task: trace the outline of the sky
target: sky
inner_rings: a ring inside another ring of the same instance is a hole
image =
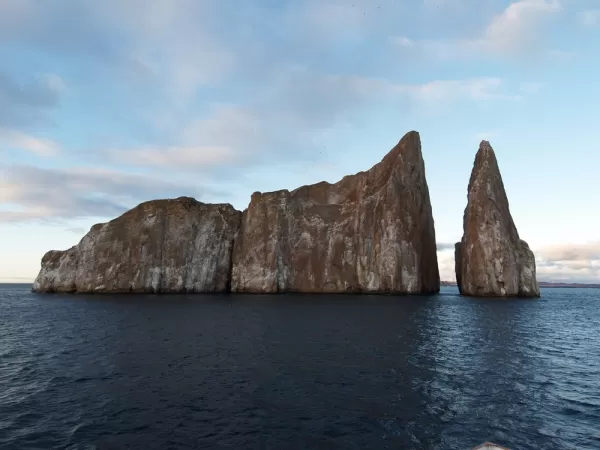
[[[325,180],[331,182],[375,165],[409,130],[419,130],[435,223],[441,279],[454,280],[453,243],[460,240],[469,176],[480,140],[489,140],[496,152],[516,227],[536,254],[538,281],[600,282],[600,196],[595,192],[600,174],[600,2],[593,0],[0,0],[0,282],[30,282],[36,277],[44,252],[74,246],[93,224],[109,220],[145,200],[189,195],[205,202],[229,202],[240,210],[246,208],[252,192],[288,189]]]

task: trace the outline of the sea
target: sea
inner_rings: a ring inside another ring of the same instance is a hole
[[[544,288],[540,300],[460,298],[455,287],[444,287],[438,296],[264,295],[151,295],[129,296],[97,295],[43,295],[30,293],[30,285],[0,285],[0,449],[469,449],[487,440],[512,449],[600,449],[600,289]]]

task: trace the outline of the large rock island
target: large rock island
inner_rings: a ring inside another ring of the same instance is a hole
[[[249,207],[244,211],[240,233],[235,242],[232,281],[232,292],[316,292],[379,293],[438,293],[440,284],[437,260],[434,225],[419,136],[418,132],[410,132],[376,165],[368,171],[349,176],[334,184],[324,182],[290,191],[285,190],[274,192],[253,194]]]
[[[488,141],[482,141],[476,156],[468,187],[468,201],[463,220],[463,236],[461,242],[457,243],[455,249],[455,267],[458,288],[461,294],[469,296],[504,297],[514,296],[525,297],[539,297],[540,293],[536,278],[535,258],[527,243],[520,239],[509,209],[509,204],[495,154]]]
[[[248,208],[242,214],[229,204],[209,205],[186,197],[145,202],[106,224],[95,225],[79,244],[65,251],[50,251],[43,257],[41,270],[33,286],[36,292],[141,292],[164,293],[187,292],[229,292],[275,293],[288,292],[370,293],[436,293],[440,287],[434,227],[419,134],[410,131],[380,162],[368,171],[349,176],[334,184],[324,182],[290,191],[253,194]]]
[[[40,292],[79,292],[83,293],[102,292],[170,293],[181,292],[227,292],[230,286],[231,256],[234,240],[240,225],[241,213],[228,204],[205,204],[187,196],[175,199],[144,202],[108,223],[94,225],[77,245],[65,251],[50,251],[43,257],[41,270],[33,285],[33,290]]]

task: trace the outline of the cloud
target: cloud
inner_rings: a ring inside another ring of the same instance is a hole
[[[151,1],[145,0],[86,2],[57,0],[50,5],[29,0],[5,0],[2,7],[4,29],[0,31],[0,42],[16,42],[79,62],[84,59],[93,77],[99,67],[124,67],[150,84],[135,82],[125,93],[137,92],[138,107],[127,110],[132,103],[117,97],[113,87],[124,77],[103,78],[99,87],[110,91],[99,99],[104,111],[110,106],[117,116],[134,120],[141,126],[128,129],[128,142],[119,139],[96,153],[133,166],[195,169],[234,164],[244,166],[270,161],[297,161],[316,156],[313,148],[305,144],[316,132],[356,118],[381,102],[395,101],[398,108],[414,108],[423,113],[436,113],[455,102],[464,100],[481,101],[518,99],[523,92],[507,92],[503,81],[493,77],[458,80],[434,80],[423,83],[407,84],[370,75],[352,76],[346,69],[332,75],[328,69],[315,70],[333,57],[340,58],[339,51],[323,34],[343,34],[378,33],[382,25],[397,25],[396,16],[406,7],[393,0],[370,1],[310,0],[301,3],[289,2],[274,8],[253,0],[233,9],[222,2],[194,0]],[[65,91],[63,80],[48,78],[46,82],[56,96]],[[233,103],[230,94],[223,95],[218,87],[233,81],[232,90],[240,103]],[[159,137],[151,131],[148,121],[161,124]],[[200,92],[207,95],[201,103],[196,95]],[[388,55],[389,49],[382,46],[379,53]],[[202,91],[202,87],[211,85],[211,90]]]
[[[88,60],[101,59],[105,61],[111,59],[118,54],[119,48],[110,32],[97,18],[96,5],[90,2],[81,2],[74,0],[58,0],[50,2],[39,2],[35,0],[3,0],[0,4],[0,43],[6,44],[17,43],[26,44],[35,48],[58,54],[73,56],[87,56]],[[109,0],[106,6],[110,7],[109,3],[116,3]],[[113,13],[118,14],[118,10],[114,8]]]
[[[380,0],[376,2],[369,0],[355,0],[351,1],[343,0],[307,0],[300,12],[301,21],[311,30],[316,30],[319,37],[327,37],[349,35],[360,36],[372,31],[375,24],[380,23],[386,15],[395,15],[402,9],[400,5],[392,0]]]
[[[197,170],[199,167],[207,169],[216,166],[229,164],[235,155],[231,149],[226,147],[203,147],[199,146],[193,147],[180,147],[167,146],[163,147],[145,147],[121,150],[110,150],[108,154],[112,154],[113,159],[117,159],[130,164],[141,166],[174,167],[185,169]]]
[[[499,78],[489,77],[483,77],[461,80],[440,80],[428,82],[420,85],[416,85],[400,87],[401,92],[405,92],[410,95],[418,105],[433,108],[443,103],[453,102],[462,99],[467,99],[475,101],[506,100],[517,100],[521,99],[520,94],[505,93],[503,80]]]
[[[482,39],[475,42],[485,51],[490,50],[498,53],[507,54],[517,53],[530,48],[536,44],[541,25],[549,16],[562,10],[560,3],[556,0],[522,0],[510,4],[504,12],[494,18],[487,28]]]
[[[46,118],[47,112],[58,105],[61,91],[64,87],[64,83],[56,75],[45,75],[18,82],[7,74],[0,71],[0,127],[19,126],[35,123]]]
[[[15,222],[29,220],[51,220],[84,217],[113,217],[143,201],[187,195],[199,198],[204,194],[212,194],[211,190],[188,184],[165,181],[158,178],[115,171],[85,168],[61,169],[44,169],[37,167],[23,165],[15,166],[0,166],[0,202],[11,207],[0,210],[0,222]]]
[[[159,86],[168,94],[168,99],[180,103],[193,95],[198,87],[204,84],[220,81],[226,73],[233,69],[234,58],[229,49],[215,37],[215,30],[223,30],[219,26],[216,8],[217,2],[205,0],[127,0],[107,0],[100,2],[82,2],[78,0],[59,0],[41,3],[34,0],[3,0],[0,4],[0,44],[18,43],[80,63],[85,60],[80,69],[92,76],[112,72],[114,78],[127,82],[133,87],[140,85],[140,81],[147,81]]]
[[[290,158],[297,161],[306,157],[300,142],[293,143],[302,130],[289,125],[283,116],[287,114],[294,116],[295,112],[291,104],[282,105],[275,101],[247,108],[242,106],[217,104],[213,106],[205,117],[193,118],[171,130],[173,139],[164,145],[146,145],[117,149],[100,150],[100,154],[105,155],[113,161],[139,167],[170,167],[186,171],[194,171],[203,170],[205,176],[210,168],[213,175],[222,175],[216,170],[221,168],[228,172],[250,165],[260,165],[266,160],[274,162]],[[280,118],[275,118],[278,113]]]
[[[451,243],[443,242],[442,243],[438,242],[437,245],[437,251],[439,252],[451,250],[454,251],[455,247],[455,243]]]
[[[578,14],[578,17],[581,24],[586,27],[595,27],[600,25],[600,10],[586,10],[588,11],[583,11]]]
[[[0,144],[5,148],[13,148],[28,151],[38,155],[46,157],[51,156],[56,156],[59,152],[59,144],[50,139],[39,138],[14,130],[0,128]]]
[[[87,231],[87,229],[82,227],[70,227],[65,229],[68,231],[78,235],[82,235],[86,233]]]
[[[538,250],[539,256],[545,260],[556,261],[569,261],[592,260],[600,260],[600,242],[593,242],[586,244],[564,244],[544,247]]]
[[[440,281],[456,281],[455,266],[455,242],[437,242],[437,252],[438,266],[440,274]]]
[[[437,80],[420,84],[395,83],[384,79],[346,75],[321,74],[296,66],[282,69],[269,80],[268,86],[259,98],[245,106],[221,104],[215,104],[204,116],[184,122],[171,121],[179,125],[171,130],[173,139],[162,145],[145,144],[135,147],[100,150],[112,160],[135,166],[173,167],[185,170],[211,169],[214,173],[220,166],[230,172],[236,169],[268,163],[272,166],[284,161],[288,164],[301,161],[319,162],[319,152],[311,142],[321,132],[359,117],[383,102],[391,102],[397,107],[415,110],[429,114],[438,112],[456,102],[465,101],[485,102],[492,101],[513,101],[521,98],[521,92],[511,93],[500,78],[479,78],[460,80]]]
[[[530,95],[538,93],[543,87],[543,84],[538,82],[521,82],[519,86],[520,91],[526,94],[530,94]]]
[[[175,96],[179,102],[193,95],[199,86],[218,82],[236,67],[236,54],[217,37],[219,28],[219,10],[216,2],[204,0],[175,0],[154,2],[149,8],[147,0],[136,0],[125,2],[114,0],[97,7],[99,15],[104,21],[116,27],[124,34],[133,50],[132,57],[140,62],[162,81],[171,95]]]
[[[596,282],[600,281],[600,242],[592,242],[585,244],[564,244],[542,247],[536,251],[538,278],[543,281],[578,282]]]
[[[497,56],[502,57],[510,57],[530,55],[539,49],[541,44],[540,39],[543,27],[549,18],[561,11],[562,7],[558,0],[521,0],[511,3],[502,13],[495,15],[479,36],[474,38],[451,40],[420,40],[416,41],[404,36],[395,37],[393,41],[400,47],[409,48],[437,59],[448,59]]]
[[[440,275],[440,280],[445,281],[456,281],[455,266],[454,252],[444,251],[440,251],[438,248],[437,256]]]
[[[67,86],[62,78],[55,74],[45,74],[44,77],[46,84],[50,90],[58,94],[61,94],[67,91]]]
[[[564,244],[542,247],[533,251],[536,255],[536,268],[538,281],[557,282],[563,282],[596,283],[600,282],[600,241],[583,244]],[[441,281],[455,281],[454,243],[437,243],[437,254]]]
[[[600,282],[600,264],[597,263],[584,265],[579,263],[559,264],[549,264],[542,262],[537,264],[537,281],[574,283],[596,283]]]

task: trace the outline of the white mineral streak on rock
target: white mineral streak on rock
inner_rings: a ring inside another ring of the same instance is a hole
[[[66,251],[50,251],[43,257],[41,270],[32,289],[39,292],[218,292],[229,291],[231,256],[234,239],[239,229],[241,214],[228,204],[208,205],[186,197],[171,200],[159,200],[143,203],[110,222],[93,226],[88,234],[77,245]]]
[[[322,183],[302,187],[290,192],[286,190],[268,193],[254,193],[248,208],[243,214],[241,231],[235,242],[232,275],[232,292],[362,292],[385,293],[424,293],[440,291],[434,228],[419,135],[410,131],[381,162],[368,171],[344,178],[336,184]]]
[[[455,252],[456,274],[459,290],[463,295],[504,297],[511,296],[538,297],[540,293],[536,278],[535,258],[527,243],[520,239],[509,209],[510,208],[494,152],[488,141],[482,141],[476,157],[468,188],[468,202],[465,210],[463,224],[464,232],[462,241],[456,244]]]

